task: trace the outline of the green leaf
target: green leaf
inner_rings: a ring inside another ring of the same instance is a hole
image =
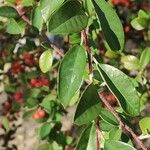
[[[45,73],[49,71],[52,65],[53,60],[53,56],[51,50],[48,50],[44,51],[41,55],[39,59],[39,65],[42,72]]]
[[[129,70],[135,70],[139,69],[139,59],[136,57],[132,55],[125,55],[127,56],[122,56],[121,59],[121,61],[126,69]]]
[[[3,117],[2,124],[6,130],[7,133],[10,129],[10,124],[9,120],[5,117],[4,119]]]
[[[45,97],[40,105],[41,106],[45,108],[48,112],[51,112],[52,106],[52,102],[51,104],[52,100],[55,100],[56,98],[57,97],[51,94],[50,94]]]
[[[42,30],[43,24],[43,20],[40,7],[39,6],[35,8],[34,7],[32,14],[32,25],[38,29],[40,32]]]
[[[30,6],[34,6],[33,5],[34,0],[22,0],[21,4],[26,7]]]
[[[34,88],[29,91],[27,91],[27,96],[30,98],[37,98],[41,91],[39,88]]]
[[[107,132],[111,131],[113,129],[117,127],[103,120],[100,120],[100,126],[102,131]]]
[[[135,148],[128,144],[123,142],[112,140],[106,140],[104,145],[104,149],[107,150],[137,150]]]
[[[144,69],[150,62],[150,47],[146,47],[148,48],[145,48],[141,55],[140,60],[140,65],[141,69]]]
[[[81,97],[81,98],[77,107],[74,118],[74,122],[79,125],[85,124],[95,119],[99,114],[101,110],[101,106],[100,99],[98,94],[97,89],[95,85],[92,84],[88,86],[85,90],[82,96]]]
[[[109,139],[114,140],[120,140],[121,139],[122,131],[123,130],[116,128],[115,128],[111,129],[111,131],[109,133]]]
[[[26,120],[30,118],[33,114],[35,111],[36,110],[28,110],[30,111],[26,111],[23,115],[23,119]]]
[[[12,7],[8,6],[4,6],[0,7],[0,16],[10,18],[15,18],[19,17],[19,15],[17,11]]]
[[[103,120],[115,126],[118,126],[119,124],[118,120],[116,118],[111,112],[106,109],[102,108],[104,109],[101,109],[100,115]]]
[[[39,103],[37,99],[35,98],[31,98],[33,97],[29,98],[26,100],[26,105],[30,108],[36,107],[38,104]]]
[[[46,143],[39,145],[37,149],[38,150],[50,150],[50,145]]]
[[[143,134],[150,134],[150,117],[145,117],[141,119],[139,123],[139,125],[141,129]]]
[[[44,20],[46,22],[51,15],[63,4],[64,0],[50,0],[52,1],[48,0],[40,0],[40,3],[41,13]]]
[[[112,66],[104,64],[101,64],[97,66],[101,76],[106,83],[111,92],[115,95],[124,111],[125,112],[129,115],[134,116],[138,115],[140,110],[140,102],[139,97],[134,85],[133,84],[131,79],[125,74],[116,68]]]
[[[75,0],[68,0],[70,1],[66,1],[64,5],[60,8],[50,17],[48,26],[49,32],[54,33],[66,34],[70,33],[74,33],[79,32],[85,28],[86,28],[88,22],[88,18],[87,16],[82,9],[81,6],[80,2],[79,2]]]
[[[75,33],[69,36],[69,43],[72,44],[79,44],[81,41],[81,37],[80,33]]]
[[[111,49],[112,50],[116,51],[121,50],[123,50],[124,44],[124,33],[122,25],[120,20],[118,16],[111,6],[104,0],[92,0],[97,14],[101,25],[102,31],[106,40],[108,44]]]
[[[92,124],[87,127],[82,133],[79,139],[79,141],[75,149],[76,150],[96,150],[96,126],[94,122],[92,126]]]
[[[68,51],[68,52],[64,57],[60,66],[59,72],[58,87],[58,97],[61,103],[65,106],[67,106],[75,94],[76,94],[80,87],[82,83],[82,80],[84,75],[86,64],[86,53],[84,48],[80,46],[74,46],[73,48]]]
[[[42,140],[46,138],[49,134],[51,130],[51,126],[50,123],[47,122],[43,124],[40,129],[40,137]]]
[[[91,0],[84,0],[83,3],[84,3],[84,7],[87,13],[91,16],[94,14],[94,7]]]
[[[136,29],[137,30],[142,30],[148,27],[150,18],[148,14],[142,10],[139,10],[138,15],[138,17],[134,18],[131,22],[132,27]]]
[[[6,31],[10,34],[23,34],[25,29],[25,23],[23,21],[17,22],[16,23],[16,19],[15,21],[12,17],[9,21],[8,25],[7,26]]]
[[[139,18],[136,18],[132,20],[131,23],[132,27],[137,30],[143,30],[145,27],[141,24],[139,22]]]

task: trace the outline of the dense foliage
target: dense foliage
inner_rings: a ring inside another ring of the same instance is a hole
[[[150,119],[149,114],[145,114],[144,111],[149,103],[150,91],[150,77],[149,73],[150,67],[150,7],[149,1],[135,0],[67,0],[6,0],[1,2],[0,13],[0,92],[5,94],[6,99],[0,101],[3,118],[0,124],[5,131],[5,135],[9,135],[12,127],[11,122],[21,115],[26,121],[31,118],[39,123],[40,125],[36,132],[38,138],[43,142],[35,148],[39,150],[59,150],[63,149],[68,150],[98,150],[102,149],[107,150],[133,150],[138,149],[147,150],[149,147],[144,143],[145,139],[149,138],[150,128]],[[63,129],[63,119],[68,113],[68,108],[75,108],[74,117],[72,117],[72,126],[68,129]],[[6,143],[2,146],[12,149]],[[8,138],[5,140],[12,140]]]

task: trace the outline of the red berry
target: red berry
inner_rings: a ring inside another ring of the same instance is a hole
[[[11,105],[7,100],[4,104],[3,102],[3,111],[4,113],[8,113],[11,109]]]
[[[3,49],[0,53],[0,56],[4,58],[8,56],[9,55],[9,51],[7,49]]]
[[[49,84],[49,83],[48,79],[43,79],[45,78],[41,79],[41,82],[43,86],[48,86]]]
[[[41,87],[42,85],[41,81],[38,79],[31,79],[30,84],[32,87]]]
[[[39,109],[38,114],[40,118],[44,118],[45,116],[45,111],[44,110],[40,110]]]
[[[23,93],[19,91],[18,91],[14,94],[14,98],[16,102],[22,102],[23,98]]]
[[[34,120],[35,119],[39,119],[44,118],[46,114],[45,111],[40,109],[41,110],[37,110],[33,115]]]
[[[34,120],[39,119],[39,116],[37,112],[36,111],[33,115],[33,119],[36,119]]]
[[[124,7],[130,7],[131,5],[131,1],[129,0],[113,0],[111,1],[113,5],[120,5]]]
[[[11,68],[11,70],[13,74],[17,74],[23,71],[24,71],[24,66],[23,65],[16,62],[17,63],[12,63]]]
[[[40,79],[31,79],[30,84],[32,87],[37,87],[48,86],[49,84],[49,83],[48,79],[42,78],[43,79],[38,78]]]
[[[33,55],[27,52],[23,54],[23,57],[25,64],[29,65],[33,65]]]
[[[124,29],[124,30],[127,34],[130,30],[130,26],[126,25]]]

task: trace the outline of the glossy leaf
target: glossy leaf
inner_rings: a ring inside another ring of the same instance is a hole
[[[116,118],[111,112],[106,109],[101,109],[100,115],[103,120],[115,126],[118,126],[119,124],[118,120]]]
[[[34,7],[32,14],[32,25],[38,29],[40,32],[42,30],[43,24],[43,20],[40,7],[39,6],[35,8]]]
[[[40,137],[41,139],[45,139],[49,134],[51,130],[51,126],[49,122],[48,124],[47,122],[43,124],[40,129]]]
[[[79,139],[79,141],[75,149],[76,150],[95,150],[96,148],[96,126],[94,122],[93,125],[90,125],[84,130]]]
[[[60,8],[50,17],[48,26],[49,32],[54,33],[66,34],[70,33],[74,33],[79,32],[86,27],[88,22],[88,18],[87,16],[82,9],[81,6],[80,2],[79,2],[75,0],[68,0],[70,1],[66,1],[64,5]]]
[[[6,31],[10,34],[23,34],[25,29],[25,23],[21,21],[19,22],[18,22],[12,18],[11,18],[8,23],[7,26]]]
[[[129,115],[134,116],[138,115],[140,110],[140,102],[139,97],[134,85],[133,84],[131,79],[125,74],[123,72],[112,66],[104,64],[100,64],[98,67],[98,69],[103,79],[106,83],[111,92],[115,95],[124,111]]]
[[[150,62],[150,47],[146,47],[148,48],[145,48],[141,55],[140,60],[140,65],[141,69],[144,69]]]
[[[137,150],[135,148],[128,144],[123,142],[112,140],[106,140],[104,145],[104,149],[107,150]]]
[[[58,89],[58,97],[61,103],[65,106],[67,106],[73,97],[77,92],[79,89],[81,85],[85,70],[86,64],[86,53],[84,48],[80,46],[74,46],[73,48],[69,50],[67,54],[65,55],[63,60],[62,60],[59,71]]]
[[[141,129],[143,134],[150,134],[150,117],[144,117],[144,118],[140,120],[139,125]]]
[[[111,49],[112,50],[116,51],[121,50],[123,50],[124,44],[124,34],[122,25],[120,20],[118,16],[111,6],[112,5],[108,4],[105,0],[98,1],[100,0],[92,0],[94,6],[99,19],[101,25],[102,31],[106,40],[108,44]]]
[[[64,0],[40,0],[40,5],[42,17],[43,17],[44,21],[47,21],[50,16],[63,4]]]
[[[19,15],[17,11],[12,7],[8,6],[4,6],[0,7],[0,16],[10,18],[15,18],[19,17]]]
[[[132,55],[126,55],[121,57],[121,61],[126,69],[129,70],[135,70],[139,69],[139,59],[136,57]]]
[[[40,57],[39,61],[39,65],[42,72],[45,73],[49,71],[52,65],[53,60],[53,56],[51,50],[47,50],[43,52]]]
[[[101,104],[97,90],[96,86],[92,84],[88,86],[85,90],[82,96],[81,97],[76,110],[74,118],[74,122],[79,125],[85,124],[95,119],[99,114],[101,110]]]

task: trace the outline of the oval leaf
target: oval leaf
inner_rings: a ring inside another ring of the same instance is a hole
[[[79,139],[79,141],[75,149],[76,150],[95,150],[96,148],[96,130],[95,126],[96,126],[94,122],[92,126],[92,124],[87,127],[82,133]]]
[[[7,33],[12,34],[24,34],[25,28],[25,23],[22,21],[18,22],[14,19],[12,17],[9,21],[8,25],[7,23],[7,28],[6,29]]]
[[[92,0],[97,14],[101,25],[102,31],[108,44],[112,51],[113,50],[122,50],[124,46],[124,33],[122,25],[120,20],[118,16],[111,6],[104,0]]]
[[[48,26],[49,32],[54,33],[59,33],[64,34],[71,33],[75,33],[80,31],[86,27],[88,22],[88,18],[87,16],[82,9],[81,6],[80,2],[79,2],[75,0],[68,0],[70,1],[66,1],[66,3],[53,14],[50,19],[49,22]]]
[[[42,30],[43,24],[43,20],[40,7],[39,6],[35,8],[34,7],[32,14],[32,25],[38,29],[40,32]]]
[[[10,18],[15,18],[19,17],[19,15],[17,11],[13,8],[9,6],[4,6],[0,7],[0,16]]]
[[[140,102],[138,94],[133,84],[131,79],[125,74],[123,72],[112,66],[104,64],[100,64],[98,67],[98,69],[103,79],[106,83],[111,92],[115,95],[124,111],[129,115],[134,116],[138,115],[140,110]]]
[[[141,69],[144,69],[150,62],[150,47],[146,47],[148,48],[145,48],[141,55],[140,59],[140,63]]]
[[[40,57],[39,61],[39,65],[42,72],[45,73],[49,71],[52,65],[53,59],[53,58],[51,50],[48,50],[44,51]]]
[[[107,150],[137,150],[135,148],[128,144],[123,142],[111,140],[106,140],[104,145],[104,149]]]
[[[41,126],[40,131],[40,137],[41,139],[45,139],[49,134],[51,130],[51,126],[50,123],[45,123]]]
[[[99,97],[96,86],[92,84],[88,86],[85,90],[82,96],[81,97],[81,98],[77,107],[74,118],[74,122],[79,125],[88,123],[89,122],[95,119],[99,114],[101,110],[101,105]]]
[[[141,129],[143,134],[150,134],[150,117],[146,117],[142,119],[141,119],[139,123],[139,125]]]
[[[60,66],[59,73],[58,90],[58,97],[61,102],[64,106],[67,106],[73,97],[79,89],[81,85],[83,77],[85,71],[86,63],[86,53],[84,48],[80,46],[74,46],[73,48],[68,51],[68,52],[64,57]]]
[[[41,0],[40,3],[41,13],[44,20],[46,22],[51,15],[63,4],[64,0]]]
[[[121,61],[126,69],[129,70],[135,70],[139,69],[139,59],[136,57],[132,55],[126,55],[121,57]]]
[[[106,109],[101,109],[100,115],[103,120],[115,126],[118,126],[119,124],[118,120],[116,118],[111,112]]]

